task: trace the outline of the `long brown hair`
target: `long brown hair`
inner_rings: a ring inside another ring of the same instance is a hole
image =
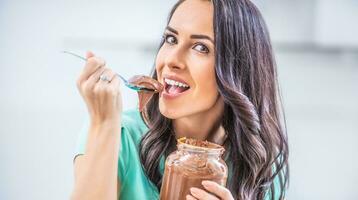
[[[214,7],[215,60],[215,70],[219,93],[224,100],[225,106],[222,123],[227,135],[224,145],[227,150],[227,162],[230,168],[229,173],[228,188],[236,199],[263,199],[269,190],[272,200],[276,196],[275,191],[279,191],[280,200],[284,198],[289,176],[288,169],[288,145],[285,122],[280,97],[275,63],[269,35],[266,25],[259,11],[253,3],[248,0],[211,0]],[[162,178],[159,167],[161,159],[166,157],[175,150],[176,141],[171,120],[160,114],[159,107],[159,96],[155,95],[147,105],[145,111],[150,128],[140,142],[140,156],[143,167],[148,177],[160,190]],[[175,10],[184,1],[179,1],[173,8],[169,15],[168,24]],[[157,75],[154,67],[152,77],[157,80]],[[279,185],[272,183],[276,177],[279,181]],[[160,47],[164,44],[162,40]]]

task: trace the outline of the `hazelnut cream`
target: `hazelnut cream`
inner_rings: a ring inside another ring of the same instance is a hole
[[[139,109],[141,112],[146,104],[147,104],[154,94],[159,92],[159,93],[163,90],[163,86],[161,83],[154,79],[148,76],[141,75],[137,75],[128,80],[129,83],[134,85],[136,86],[143,87],[154,91],[150,91],[144,90],[138,91],[139,103]]]
[[[209,180],[216,182],[221,185],[226,186],[227,176],[227,166],[221,157],[224,151],[224,147],[207,141],[201,141],[184,137],[179,139],[177,144],[178,150],[170,154],[166,160],[163,181],[160,194],[160,200],[182,200],[186,199],[186,195],[190,194],[190,187],[196,187],[205,190],[202,184],[202,181]]]

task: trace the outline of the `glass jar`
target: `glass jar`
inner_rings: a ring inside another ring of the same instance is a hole
[[[200,141],[183,137],[183,138],[178,139],[177,150],[169,155],[166,160],[163,180],[160,195],[160,200],[182,200],[186,199],[186,195],[190,194],[190,188],[195,187],[203,189],[202,181],[209,180],[216,182],[221,185],[226,186],[227,176],[228,172],[227,165],[221,157],[224,151],[222,146],[206,141]]]

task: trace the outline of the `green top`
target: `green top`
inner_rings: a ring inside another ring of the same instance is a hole
[[[141,137],[148,131],[148,128],[141,117],[140,112],[136,109],[130,109],[132,110],[127,110],[122,113],[121,136],[121,147],[119,151],[118,168],[118,175],[120,183],[120,193],[119,198],[122,200],[152,200],[159,199],[159,193],[155,185],[147,177],[142,167],[139,156],[139,145]],[[78,137],[75,156],[76,155],[85,153],[85,149],[89,124],[89,120],[86,120]],[[161,159],[160,168],[162,175],[164,171],[164,159]],[[275,199],[278,199],[278,195],[279,189],[275,193]],[[274,181],[277,186],[279,180],[278,179]],[[264,200],[270,200],[269,195]]]

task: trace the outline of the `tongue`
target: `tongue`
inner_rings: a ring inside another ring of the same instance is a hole
[[[169,86],[168,91],[168,93],[173,94],[178,94],[186,90],[185,88],[181,87],[173,86]]]

